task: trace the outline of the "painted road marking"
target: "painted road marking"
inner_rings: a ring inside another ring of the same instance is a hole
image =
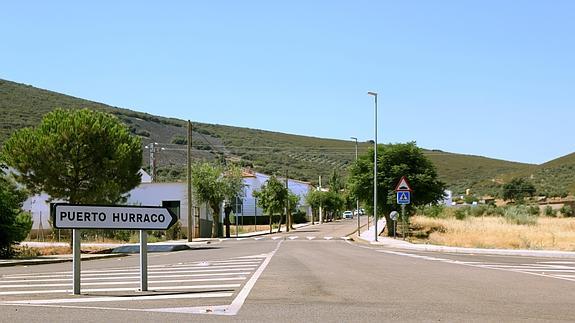
[[[306,237],[308,240],[312,240],[316,238],[315,236],[310,236]]]
[[[101,302],[139,301],[152,300],[177,299],[209,298],[224,298],[232,296],[234,293],[199,293],[197,294],[173,295],[152,295],[144,296],[122,297],[92,297],[82,298],[60,299],[37,300],[8,301],[3,304],[22,305],[35,305],[58,304],[72,303]]]
[[[246,276],[230,277],[229,279],[225,277],[221,278],[216,278],[194,279],[170,280],[165,280],[149,281],[149,284],[160,283],[173,283],[196,282],[221,281],[246,280]],[[58,284],[24,284],[16,285],[12,284],[6,285],[0,285],[0,288],[18,288],[57,287],[70,286],[70,283],[60,283]],[[94,286],[117,285],[137,285],[141,282],[138,281],[132,282],[121,281],[123,282],[86,282],[81,285],[88,286]]]
[[[184,286],[180,285],[174,286],[165,286],[149,287],[150,290],[170,290],[193,289],[213,289],[232,288],[236,288],[241,286],[241,284],[222,284],[220,285],[196,285]],[[60,290],[45,290],[23,291],[14,291],[0,292],[0,295],[13,295],[36,294],[52,294],[67,293],[71,293],[74,291],[71,289],[62,289]],[[137,289],[133,288],[102,288],[86,289],[82,289],[82,292],[86,293],[97,292],[106,292],[129,291],[133,291]]]
[[[157,275],[151,276],[154,278],[163,278],[186,277],[204,277],[219,276],[242,275],[248,275],[252,272],[246,271],[241,272],[219,273],[190,274],[185,274]],[[71,278],[51,278],[49,279],[31,279],[9,280],[0,281],[2,283],[10,283],[33,282],[52,282],[63,281],[72,282]],[[82,282],[105,280],[114,280],[119,278],[117,277],[90,277],[86,278],[82,277]],[[137,275],[138,276],[132,276],[122,277],[122,280],[126,280],[135,279],[139,280],[141,276]]]
[[[296,236],[292,236],[288,237],[290,240],[298,239],[300,237]]]
[[[159,286],[150,286],[150,291],[166,291],[199,290],[193,294],[184,293],[161,295],[154,295],[119,297],[115,296],[47,299],[35,300],[13,300],[0,302],[0,305],[37,306],[60,308],[93,309],[150,312],[197,313],[208,314],[231,315],[237,314],[257,281],[281,245],[283,241],[279,241],[275,249],[269,253],[215,261],[204,261],[192,263],[179,263],[175,265],[155,265],[150,284]],[[231,304],[194,307],[164,308],[117,308],[77,305],[73,303],[117,302],[174,299],[209,298],[228,298],[233,296],[236,291],[237,293]],[[53,283],[65,281],[71,282],[70,272],[61,272],[58,276],[53,273],[39,274],[20,274],[0,277],[0,288],[53,288],[63,284]],[[88,280],[90,286],[127,285],[137,285],[138,281],[126,282],[126,279],[139,279],[136,275],[137,267],[111,269],[117,271],[101,270],[93,271],[89,274],[95,277],[83,277],[83,280]],[[43,289],[37,290],[9,290],[0,292],[4,296],[17,295],[71,293],[72,289]],[[136,291],[138,286],[132,287],[102,288],[82,289],[87,293],[95,292]],[[200,284],[218,281],[246,281],[243,285],[240,283]],[[179,279],[183,277],[200,277],[192,279]],[[13,282],[18,285],[8,285],[8,282]],[[165,284],[174,284],[177,286],[165,286]],[[192,285],[186,285],[186,283],[200,283]],[[47,284],[37,284],[44,281]],[[99,280],[111,280],[102,282]],[[157,278],[168,278],[163,280]],[[120,282],[111,281],[115,279]]]
[[[499,263],[495,264],[484,262],[467,262],[450,259],[406,253],[387,250],[375,250],[378,252],[414,258],[460,265],[497,270],[521,273],[538,276],[571,281],[575,281],[575,276],[571,275],[566,275],[554,274],[557,273],[575,273],[575,267],[570,267],[562,265],[553,265],[529,264],[503,264]]]

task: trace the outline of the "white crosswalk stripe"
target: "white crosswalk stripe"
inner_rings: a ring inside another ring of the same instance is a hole
[[[210,261],[157,265],[149,265],[148,270],[148,283],[150,291],[194,291],[194,297],[183,293],[181,298],[212,298],[216,297],[229,298],[237,291],[262,263],[263,259],[257,257],[253,258],[235,258]],[[53,272],[29,274],[10,274],[0,276],[0,296],[21,296],[32,295],[67,294],[72,293],[72,274],[69,270],[59,272]],[[140,285],[139,267],[121,267],[98,270],[84,270],[81,277],[83,293],[102,292],[116,292],[137,291]],[[147,298],[138,297],[139,301]],[[15,299],[10,302],[20,302]],[[149,297],[150,301],[155,298]]]
[[[331,236],[307,236],[303,237],[297,236],[275,236],[271,237],[255,237],[252,239],[256,241],[267,240],[274,240],[274,241],[282,239],[285,240],[292,240],[290,241],[298,240],[302,240],[304,239],[309,241],[313,240],[334,241],[347,241],[351,240],[351,238],[345,236],[336,238]]]

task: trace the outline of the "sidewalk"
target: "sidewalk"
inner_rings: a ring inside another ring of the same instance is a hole
[[[417,251],[426,251],[451,253],[481,254],[511,256],[527,256],[538,257],[561,258],[568,258],[575,259],[575,252],[562,251],[544,250],[507,249],[491,249],[475,248],[455,247],[426,244],[415,244],[399,239],[401,238],[394,239],[390,237],[382,236],[378,236],[378,241],[374,242],[374,228],[372,225],[369,230],[359,236],[359,238],[373,245],[378,245],[393,248]],[[385,219],[378,221],[378,231],[382,231],[385,224]]]

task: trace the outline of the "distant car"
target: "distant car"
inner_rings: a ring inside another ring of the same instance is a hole
[[[364,215],[365,213],[364,209],[359,209],[359,213],[358,210],[354,210],[353,213],[354,216],[359,214],[360,215]]]
[[[343,212],[343,217],[347,219],[348,218],[353,218],[353,214],[352,211],[347,211]]]

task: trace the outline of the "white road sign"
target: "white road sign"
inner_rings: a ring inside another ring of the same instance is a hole
[[[177,216],[168,209],[164,207],[144,206],[109,206],[87,205],[55,204],[52,215],[54,227],[60,229],[115,229],[138,230],[166,230],[177,222]]]

